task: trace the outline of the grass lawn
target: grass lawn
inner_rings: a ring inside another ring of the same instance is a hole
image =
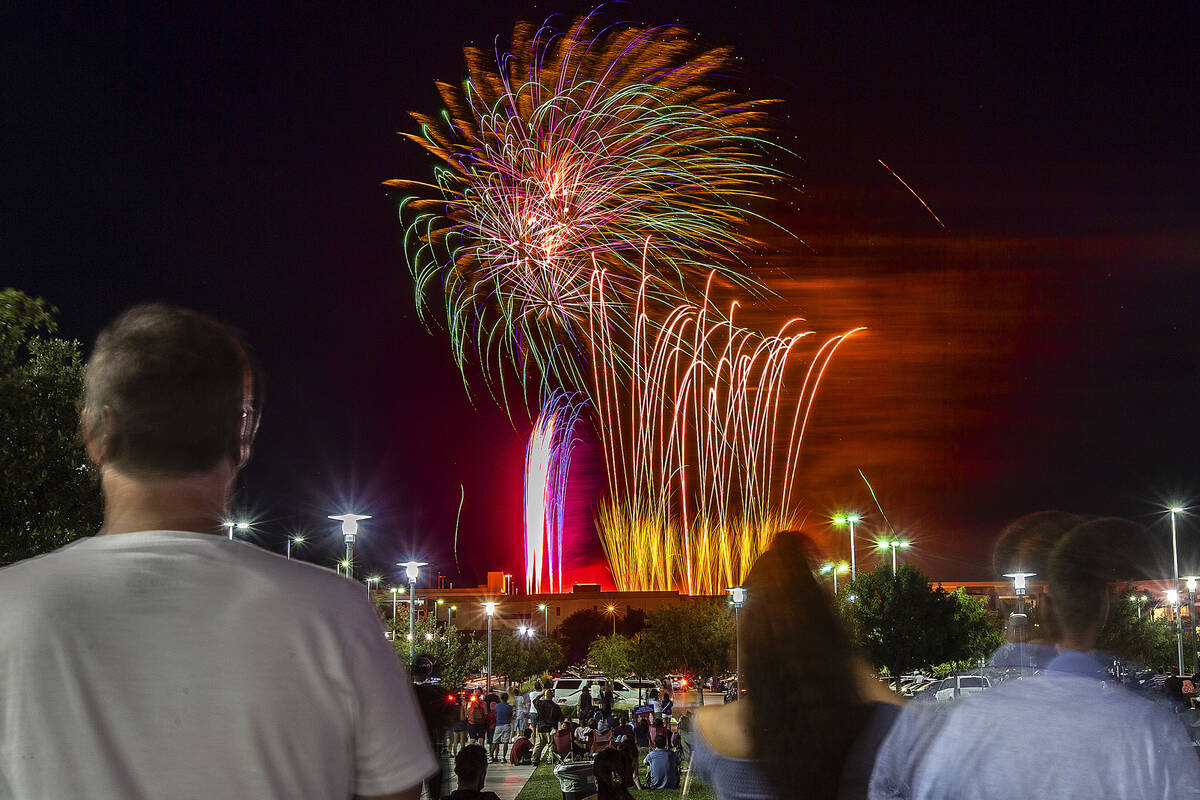
[[[518,796],[517,800],[561,800],[562,796],[558,781],[553,774],[550,763],[543,763],[534,772]],[[634,789],[630,791],[635,797],[647,800],[680,800],[683,796],[682,789],[674,790],[638,790]],[[716,800],[716,794],[708,785],[694,779],[689,786],[687,800]]]

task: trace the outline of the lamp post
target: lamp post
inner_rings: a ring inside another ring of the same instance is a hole
[[[615,606],[611,605],[606,606],[606,611],[611,614],[612,620],[612,635],[615,636],[615,623],[616,619],[615,612]]]
[[[834,524],[840,526],[848,524],[849,528],[851,561],[850,568],[852,580],[856,580],[855,541],[855,537],[854,528],[855,524],[861,521],[861,516],[856,513],[849,513],[834,517]]]
[[[342,574],[344,570],[347,577],[350,577],[350,567],[351,563],[348,559],[344,559],[338,562],[338,574]]]
[[[409,561],[398,563],[397,566],[404,567],[409,584],[409,665],[413,663],[415,653],[414,648],[415,622],[416,583],[419,573],[419,567],[427,565],[427,563],[410,559]]]
[[[369,600],[372,598],[372,582],[377,586],[381,579],[379,575],[373,575],[367,578],[366,577],[367,596]]]
[[[1037,573],[1019,571],[1004,574],[1013,579],[1015,592],[1018,600],[1019,629],[1018,656],[1020,660],[1020,669],[1023,677],[1027,662],[1025,641],[1026,639],[1024,626],[1025,620],[1025,614],[1024,601],[1027,590],[1027,579]]]
[[[244,531],[250,529],[250,523],[243,521],[227,521],[222,524],[228,531],[228,538],[231,542],[234,537],[233,531],[234,533],[235,528],[240,531]]]
[[[829,574],[832,579],[834,596],[838,594],[838,584],[837,575],[850,570],[850,566],[843,562],[837,564],[829,563],[824,564],[820,570],[821,574]]]
[[[291,552],[293,544],[299,545],[305,541],[305,537],[297,535],[298,536],[290,536],[287,541],[287,553],[286,551],[287,560],[291,560]]]
[[[447,616],[447,621],[448,625],[452,625],[451,618],[451,613],[456,613],[457,609],[457,605],[452,605],[448,607]]]
[[[437,618],[438,612],[437,607],[444,605],[444,598],[437,598],[435,607],[434,611],[435,617],[435,624],[438,620]],[[447,623],[449,623],[449,611],[447,611]]]
[[[330,519],[340,521],[345,544],[345,561],[347,565],[347,576],[352,578],[353,548],[358,529],[359,520],[371,519],[371,515],[362,515],[350,513],[345,513],[340,515],[328,515]]]
[[[1192,576],[1185,576],[1186,586],[1189,597],[1188,602],[1189,618],[1192,634],[1193,656],[1193,675],[1200,671],[1200,658],[1197,651],[1197,638],[1195,613],[1196,609],[1195,602],[1195,597],[1198,581],[1200,581],[1200,576],[1190,575]]]
[[[1177,631],[1179,650],[1179,658],[1180,660],[1178,674],[1183,675],[1182,662],[1182,633],[1180,613],[1180,593],[1175,589],[1168,589],[1165,593],[1167,601],[1174,611],[1175,623]]]
[[[392,605],[393,615],[392,619],[393,627],[393,631],[396,629],[396,621],[398,598],[399,588],[393,585],[390,589],[392,597]]]
[[[481,603],[485,607],[485,611],[487,618],[487,670],[486,689],[489,694],[491,690],[492,674],[492,619],[497,603],[492,601]]]
[[[544,614],[544,624],[545,628],[544,632],[547,638],[549,634],[548,611],[548,606],[544,603],[540,603],[538,606],[538,610],[541,610]]]
[[[885,550],[890,548],[892,561],[892,571],[894,576],[897,570],[897,557],[896,553],[897,549],[908,548],[911,544],[906,540],[891,539],[880,541],[877,545],[878,549]]]
[[[746,588],[739,586],[727,588],[731,596],[730,601],[734,608],[735,614],[735,660],[737,697],[740,701],[741,690],[740,653],[740,618],[739,611],[746,599]]]
[[[1145,593],[1139,593],[1130,597],[1130,600],[1136,604],[1137,613],[1137,617],[1139,621],[1142,619],[1142,604],[1147,600]]]
[[[1183,648],[1181,620],[1179,616],[1178,602],[1179,578],[1178,556],[1176,527],[1176,515],[1183,512],[1184,508],[1180,506],[1173,506],[1169,508],[1171,525],[1173,564],[1173,578],[1172,589],[1176,596],[1176,626],[1178,661],[1178,671],[1181,676],[1183,672]]]

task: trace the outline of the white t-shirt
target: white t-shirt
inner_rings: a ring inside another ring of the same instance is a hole
[[[0,798],[343,798],[387,794],[415,786],[436,767],[410,683],[367,600],[365,587],[326,570],[217,535],[186,532],[148,531],[82,539],[49,554],[0,569]]]

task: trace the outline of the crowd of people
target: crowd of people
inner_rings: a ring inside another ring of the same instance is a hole
[[[1019,566],[1048,580],[1039,627],[1024,645],[1043,666],[1039,673],[948,704],[907,704],[873,678],[814,572],[819,550],[802,532],[781,531],[749,572],[740,629],[743,694],[739,701],[687,713],[673,726],[673,699],[664,685],[638,719],[614,706],[611,689],[589,690],[570,719],[547,686],[530,694],[514,691],[451,693],[430,680],[435,665],[418,658],[410,682],[358,586],[325,569],[282,558],[223,534],[231,490],[251,451],[262,410],[261,374],[237,332],[196,312],[148,304],[124,313],[100,334],[86,367],[80,426],[84,444],[100,475],[105,517],[100,531],[49,554],[0,569],[0,796],[15,798],[303,797],[413,800],[443,797],[439,751],[451,755],[458,784],[452,800],[495,800],[484,788],[489,764],[564,761],[590,767],[598,800],[629,799],[631,790],[677,787],[682,770],[711,784],[722,800],[804,797],[837,799],[1200,798],[1200,760],[1184,722],[1196,723],[1182,703],[1164,704],[1109,678],[1098,644],[1120,582],[1163,573],[1156,542],[1134,522],[1048,511],[1021,518],[1002,533],[994,555],[998,573]],[[1163,678],[1163,698],[1176,694],[1175,678]]]

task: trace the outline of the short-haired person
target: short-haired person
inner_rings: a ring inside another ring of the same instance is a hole
[[[458,783],[458,788],[448,796],[448,800],[501,800],[495,793],[483,790],[488,768],[488,757],[483,745],[472,744],[463,748],[455,758],[454,770]]]
[[[509,702],[509,696],[508,692],[502,692],[498,702],[493,708],[495,724],[489,755],[492,762],[506,761],[513,731],[513,709]]]
[[[643,763],[648,767],[647,788],[652,789],[668,789],[679,788],[679,773],[680,769],[678,755],[667,747],[667,736],[663,733],[659,733],[654,738],[654,749],[647,754]]]
[[[259,417],[261,389],[248,352],[234,331],[196,312],[156,304],[133,307],[101,332],[86,367],[81,429],[87,452],[98,468],[105,509],[101,531],[49,554],[0,569],[0,795],[15,798],[145,798],[356,797],[418,798],[421,781],[437,768],[411,687],[361,587],[327,570],[227,538],[224,524],[235,479],[249,457]]]
[[[531,763],[531,758],[533,751],[533,730],[527,727],[521,730],[520,734],[513,743],[509,758],[509,763],[514,766]]]
[[[597,785],[597,794],[590,796],[584,800],[634,800],[633,796],[628,790],[627,776],[628,772],[625,755],[620,751],[614,748],[608,748],[598,753],[593,762],[593,772]]]
[[[470,743],[482,745],[486,741],[488,730],[488,720],[489,712],[487,702],[481,694],[472,694],[468,700],[467,714]]]
[[[553,752],[552,737],[563,717],[562,710],[554,700],[554,691],[551,689],[543,692],[533,705],[536,712],[536,727],[537,739],[532,761],[535,765],[539,765],[543,754],[548,747]]]

